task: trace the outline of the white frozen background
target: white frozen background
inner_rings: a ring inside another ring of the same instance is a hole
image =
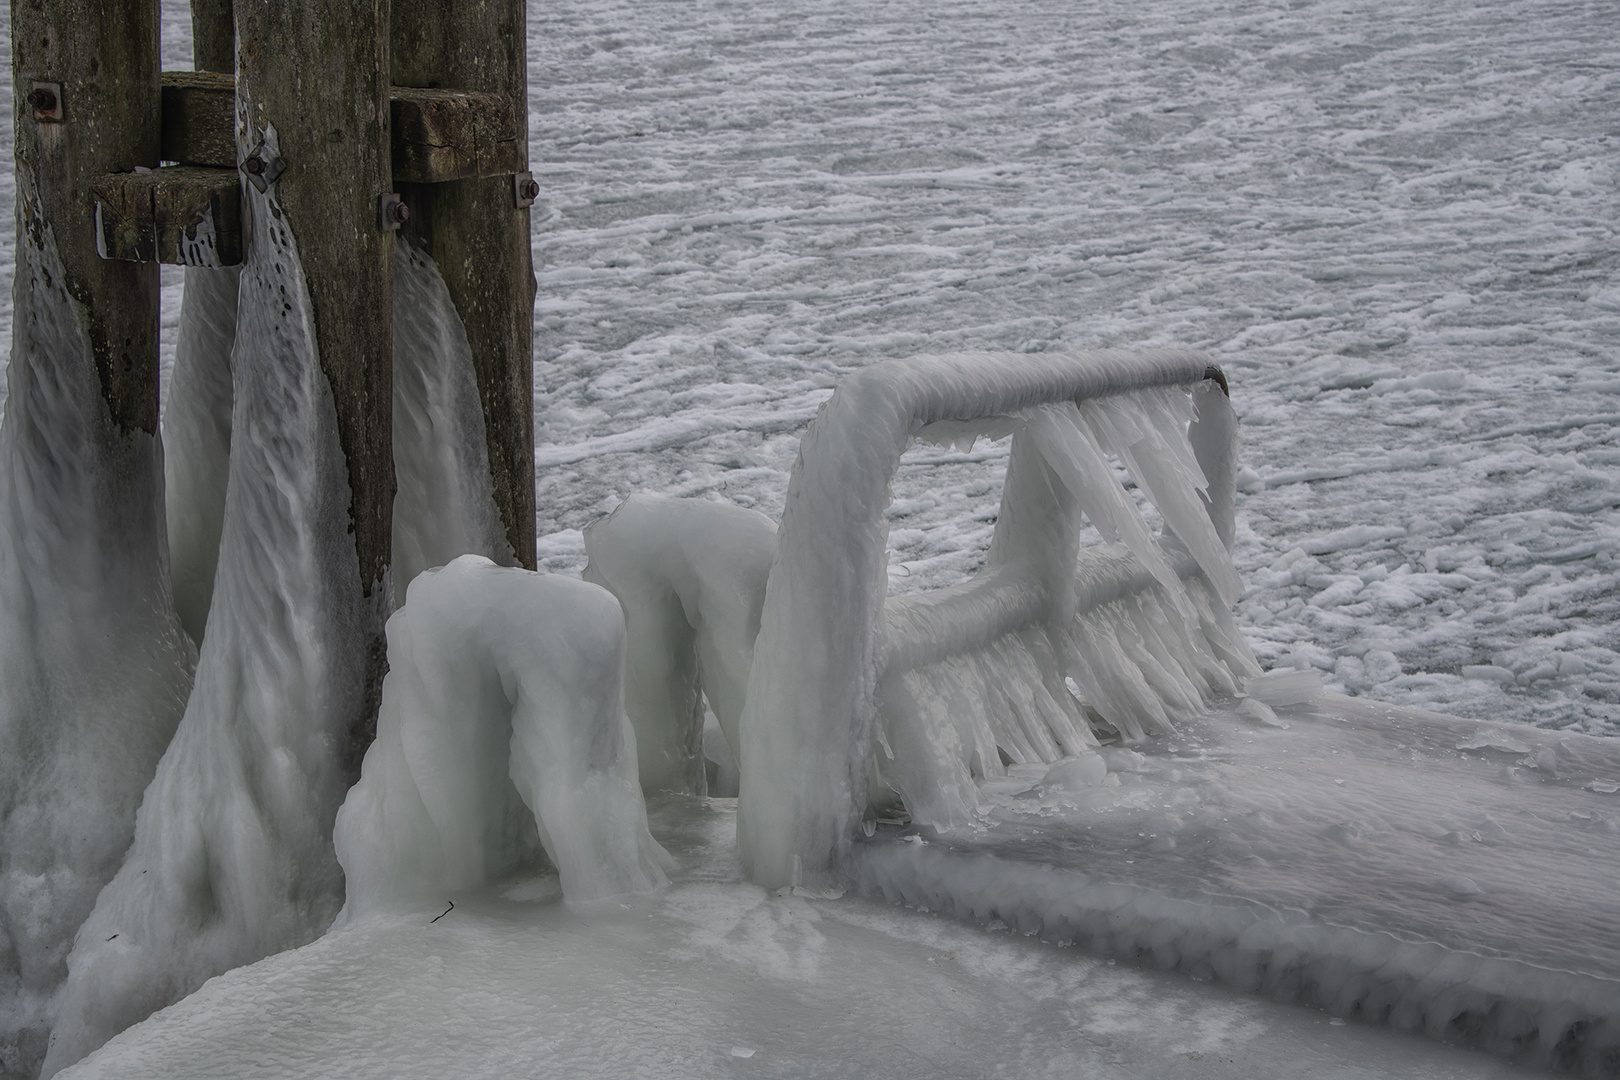
[[[1472,715],[1610,734],[1620,731],[1620,445],[1620,169],[1620,4],[1491,2],[1131,3],[780,2],[542,3],[530,3],[531,158],[544,192],[535,212],[539,529],[544,566],[577,573],[584,561],[579,529],[635,489],[718,498],[778,515],[798,436],[839,374],[882,357],[943,349],[1177,345],[1211,350],[1230,373],[1252,472],[1240,507],[1239,566],[1251,586],[1237,613],[1264,664],[1317,666],[1346,691]],[[1006,444],[902,469],[891,514],[894,580],[901,591],[961,579],[980,563],[992,524]],[[188,18],[183,0],[164,0],[166,67],[189,67]],[[165,357],[172,357],[180,273],[166,267]],[[0,261],[9,275],[13,237],[2,229]]]

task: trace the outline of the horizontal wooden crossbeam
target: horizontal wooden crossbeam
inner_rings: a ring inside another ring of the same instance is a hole
[[[94,181],[98,250],[104,259],[222,267],[241,263],[243,257],[240,182],[235,134],[235,80],[232,75],[212,72],[162,72],[161,159],[177,163],[154,170],[103,175]],[[391,88],[392,178],[394,184],[431,183],[522,173],[524,156],[513,102],[499,94],[406,87]]]
[[[392,170],[394,183],[432,183],[516,173],[524,170],[513,103],[500,94],[396,86],[391,88]],[[162,72],[162,159],[176,164],[232,168],[238,164],[234,134],[235,80],[231,74],[204,72]]]
[[[240,176],[235,168],[171,166],[152,170],[100,175],[92,183],[96,208],[96,245],[101,258],[198,266],[227,266],[242,263],[243,254]]]

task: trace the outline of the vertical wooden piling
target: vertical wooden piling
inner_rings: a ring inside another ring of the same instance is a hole
[[[155,433],[158,419],[158,267],[154,264],[106,261],[98,257],[92,184],[99,175],[159,164],[158,0],[14,0],[11,4],[18,223],[27,241],[41,247],[48,228],[59,253],[69,294],[86,308],[91,349],[104,397],[118,431]]]
[[[198,71],[232,73],[235,68],[235,26],[232,0],[191,0],[193,36],[193,67]]]
[[[406,233],[425,246],[439,268],[467,332],[483,407],[494,493],[513,553],[522,566],[535,567],[532,320],[535,291],[527,207],[518,205],[511,175],[401,186],[401,191],[413,214]],[[521,163],[527,163],[526,13],[524,0],[393,0],[391,74],[396,85],[500,94],[510,100]]]
[[[395,484],[392,453],[391,323],[394,234],[379,228],[378,197],[390,191],[389,70],[389,0],[235,0],[238,110],[251,129],[238,137],[250,151],[273,125],[284,170],[277,181],[278,197],[307,279],[320,365],[330,385],[350,489],[349,525],[354,535],[363,595],[369,598],[383,586],[391,561],[392,508]],[[346,755],[348,771],[357,778],[360,760],[373,735],[386,653],[380,619],[367,640],[369,698],[351,733]]]

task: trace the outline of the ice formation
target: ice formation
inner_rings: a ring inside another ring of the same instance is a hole
[[[283,224],[273,188],[262,194],[248,188],[253,235],[240,281],[238,328],[230,366],[234,383],[231,455],[218,567],[204,644],[186,711],[144,797],[129,852],[78,935],[43,1075],[74,1061],[115,1033],[231,967],[310,940],[328,926],[342,903],[342,876],[331,847],[331,826],[348,784],[340,751],[366,702],[364,642],[385,616],[386,590],[363,597],[353,539],[347,528],[348,487],[330,391],[317,359],[309,300],[293,238]],[[274,129],[264,137],[274,151]]]
[[[667,856],[650,837],[636,770],[636,740],[623,708],[624,622],[619,607],[606,591],[578,580],[505,567],[470,554],[418,577],[410,586],[408,601],[388,623],[389,659],[376,738],[366,755],[362,778],[349,794],[337,818],[334,844],[347,881],[346,919],[467,890],[531,864],[541,846],[558,870],[566,899],[581,903],[662,886]]]
[[[704,791],[705,763],[734,756],[767,578],[776,549],[776,524],[758,512],[714,502],[637,494],[585,530],[586,580],[607,587],[622,605],[629,635],[624,705],[635,727],[641,783],[645,791]],[[705,699],[712,710],[730,754],[712,746],[714,736],[704,737]]]
[[[793,473],[751,668],[742,722],[739,844],[753,878],[771,885],[828,880],[869,800],[869,755],[915,815],[941,825],[961,823],[978,808],[977,780],[1000,774],[1002,752],[1015,762],[1091,757],[1095,743],[1087,718],[1066,686],[1071,678],[1102,722],[1130,741],[1171,725],[1174,714],[1195,711],[1207,693],[1234,690],[1233,676],[1259,673],[1226,611],[1238,581],[1228,554],[1234,425],[1223,395],[1199,391],[1208,429],[1189,436],[1187,394],[1167,387],[1202,383],[1210,374],[1206,357],[1181,351],[1075,354],[962,354],[877,363],[842,382],[806,435]],[[906,443],[916,434],[946,441],[1017,432],[988,563],[971,582],[917,597],[886,600],[884,506]],[[1157,546],[1108,473],[1096,474],[1104,448],[1120,456],[1165,518],[1167,536]],[[1082,508],[1125,546],[1078,555]],[[1192,446],[1214,451],[1207,479]],[[1078,770],[1099,780],[1104,771],[1096,760]]]
[[[211,601],[224,513],[230,447],[232,395],[230,357],[235,336],[240,268],[187,267],[174,365],[162,422],[165,457],[165,497],[174,607],[188,635],[200,645]]]
[[[162,521],[162,450],[154,433],[116,428],[102,394],[81,305],[70,296],[50,228],[19,228],[13,342],[0,444],[0,1070],[30,1071],[40,1061],[73,934],[116,869],[135,827],[136,807],[184,708],[196,655],[170,608],[167,552]]]
[[[431,258],[403,239],[396,244],[393,315],[393,412],[392,443],[397,487],[393,509],[392,562],[396,604],[404,602],[409,583],[423,570],[445,564],[461,554],[479,554],[505,566],[515,562],[493,495],[483,414],[466,332],[442,278]]]

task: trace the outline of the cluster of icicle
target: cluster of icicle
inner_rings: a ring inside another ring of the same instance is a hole
[[[890,598],[884,609],[886,669],[878,684],[875,762],[879,776],[898,792],[915,818],[942,826],[965,824],[979,808],[977,782],[1004,775],[1007,766],[1077,759],[1069,778],[1098,783],[1105,776],[1098,736],[1131,744],[1175,730],[1178,719],[1197,714],[1212,696],[1237,694],[1236,678],[1258,674],[1258,666],[1229,612],[1241,586],[1228,549],[1229,529],[1188,438],[1195,400],[1180,388],[1153,388],[1084,402],[1042,405],[1022,414],[924,431],[921,436],[968,446],[977,435],[1015,434],[1001,517],[986,567],[974,582],[943,593],[979,591],[978,634],[927,617],[940,595]],[[1107,456],[1118,458],[1164,520],[1163,533],[1156,537],[1141,507],[1116,478]],[[1208,382],[1194,392],[1202,409],[1231,411],[1223,396]],[[1080,514],[1096,528],[1106,543],[1079,549]]]

